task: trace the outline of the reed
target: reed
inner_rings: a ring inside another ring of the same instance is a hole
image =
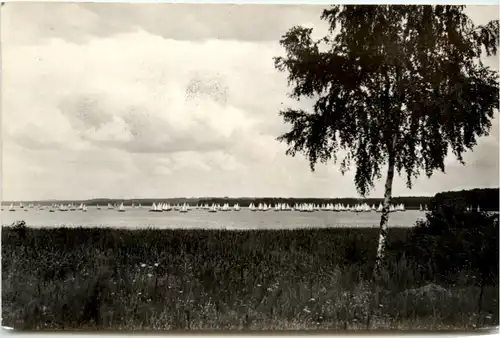
[[[367,329],[366,318],[370,305],[375,308],[370,329],[471,329],[478,326],[498,326],[498,286],[488,285],[483,288],[483,303],[479,314],[477,302],[481,288],[469,281],[472,270],[459,270],[452,284],[422,275],[417,267],[403,254],[393,252],[407,241],[410,229],[396,228],[390,230],[390,252],[381,287],[374,298],[370,296],[369,274],[374,260],[377,228],[350,228],[230,231],[218,230],[129,230],[102,228],[64,228],[46,229],[23,227],[5,227],[2,231],[2,311],[3,325],[26,330],[40,329],[181,330],[276,330]],[[416,297],[404,291],[434,282],[440,284],[447,292],[431,293]],[[377,299],[377,304],[370,304],[370,299]]]

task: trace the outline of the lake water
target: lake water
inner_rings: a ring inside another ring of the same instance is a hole
[[[247,209],[243,209],[237,212],[233,211],[210,213],[205,210],[190,210],[187,214],[174,211],[157,213],[149,212],[148,208],[131,208],[122,213],[112,209],[104,209],[98,210],[94,207],[89,207],[88,211],[49,212],[48,209],[43,210],[29,209],[18,209],[14,212],[9,212],[7,207],[1,213],[2,226],[9,225],[18,220],[24,220],[28,226],[45,227],[63,226],[72,227],[80,226],[85,227],[142,228],[199,228],[222,229],[274,229],[281,228],[285,229],[300,228],[351,227],[378,227],[381,214],[376,212],[343,212],[321,211],[311,212],[281,211],[253,212]],[[389,225],[393,227],[413,227],[416,221],[425,217],[425,213],[414,210],[391,213],[389,217]]]

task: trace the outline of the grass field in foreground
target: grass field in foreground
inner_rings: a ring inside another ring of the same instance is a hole
[[[440,283],[448,292],[418,297],[407,295],[403,291],[423,284],[423,279],[407,260],[390,258],[381,288],[373,298],[367,278],[373,264],[378,230],[369,228],[336,228],[332,229],[232,231],[210,230],[128,230],[93,228],[26,229],[20,232],[6,226],[2,231],[2,324],[19,329],[62,329],[209,330],[268,330],[367,329],[367,313],[373,308],[370,329],[471,329],[477,326],[498,326],[498,286],[487,286],[484,292],[482,312],[478,313],[479,287],[475,286],[468,271],[460,271],[452,285]],[[390,229],[390,242],[404,241],[409,229]]]

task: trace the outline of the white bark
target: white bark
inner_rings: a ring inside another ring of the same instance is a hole
[[[374,270],[374,278],[378,277],[380,273],[380,269],[384,258],[387,239],[387,231],[389,216],[390,205],[392,197],[392,186],[393,182],[395,165],[394,160],[392,154],[389,154],[389,160],[388,171],[385,185],[385,189],[383,206],[380,224],[379,237],[376,260]]]

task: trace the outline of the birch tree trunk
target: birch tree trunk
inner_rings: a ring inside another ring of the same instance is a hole
[[[394,157],[391,150],[389,153],[388,170],[385,186],[384,200],[380,224],[378,245],[376,259],[373,273],[373,277],[376,278],[380,276],[381,268],[385,253],[387,238],[387,231],[390,208],[391,201],[392,197],[392,186],[393,182],[395,165],[394,161]]]

